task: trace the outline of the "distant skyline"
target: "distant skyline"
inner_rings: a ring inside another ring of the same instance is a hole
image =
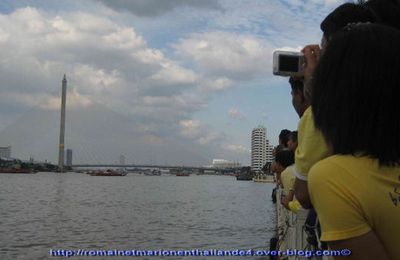
[[[193,165],[206,165],[216,158],[240,162],[244,165],[250,165],[251,129],[262,123],[267,129],[267,137],[273,145],[277,144],[280,129],[296,129],[298,118],[291,105],[290,89],[286,78],[272,76],[272,50],[283,48],[299,49],[306,44],[320,42],[320,23],[327,14],[344,1],[334,0],[247,0],[151,0],[113,1],[99,0],[77,1],[28,0],[0,1],[0,76],[2,80],[0,91],[0,146],[13,146],[13,156],[28,160],[30,155],[40,160],[57,161],[57,140],[52,139],[59,132],[59,117],[52,123],[53,115],[59,115],[61,82],[65,72],[68,81],[66,135],[65,146],[74,150],[74,162],[79,162],[79,156],[95,163],[99,160],[118,161],[119,155],[124,154],[127,162],[147,163],[152,161],[162,164],[178,164],[185,161]],[[107,126],[111,122],[122,125],[125,129],[114,129],[119,126]]]

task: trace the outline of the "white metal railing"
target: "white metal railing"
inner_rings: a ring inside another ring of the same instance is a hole
[[[308,211],[302,208],[296,213],[294,213],[286,209],[281,203],[282,189],[277,189],[276,192],[277,223],[277,230],[278,242],[276,250],[283,251],[296,249],[299,250],[313,250],[307,241],[307,235],[303,228],[307,217]],[[286,259],[290,260],[299,259],[313,259],[328,260],[333,258],[325,257],[317,257],[309,258],[311,257],[293,256],[283,256],[283,255],[277,258],[280,259]]]

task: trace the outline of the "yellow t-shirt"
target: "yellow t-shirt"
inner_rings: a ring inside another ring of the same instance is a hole
[[[359,157],[348,155],[333,155],[315,164],[310,171],[308,181],[308,187],[312,203],[317,212],[321,224],[322,232],[321,240],[326,241],[342,240],[359,236],[373,230],[385,247],[391,259],[400,259],[399,237],[400,233],[400,167],[379,167],[377,160],[366,157]]]
[[[328,149],[321,132],[315,128],[313,116],[311,106],[306,109],[299,122],[298,129],[298,146],[295,152],[295,176],[299,179],[306,181],[308,173],[312,166],[317,162],[328,156]]]
[[[294,165],[293,165],[286,167],[286,168],[281,174],[281,179],[283,186],[284,191],[286,195],[288,194],[291,189],[293,189],[295,179],[294,170]]]
[[[293,189],[295,180],[294,169],[294,165],[290,165],[292,166],[288,166],[281,174],[281,178],[285,195],[288,195],[291,189],[292,190]],[[297,201],[295,197],[294,197],[292,201],[289,202],[288,206],[292,212],[297,213],[300,208],[301,208],[301,204]]]

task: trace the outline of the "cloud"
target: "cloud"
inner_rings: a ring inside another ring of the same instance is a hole
[[[201,124],[201,122],[197,120],[183,120],[179,122],[179,124],[181,128],[180,134],[184,137],[193,140],[198,143],[202,145],[211,145],[209,144],[215,145],[223,141],[225,138],[222,134],[218,133],[217,132],[210,129],[207,125]]]
[[[251,153],[251,150],[242,145],[229,144],[229,145],[222,146],[224,147],[222,148],[228,151],[238,153],[247,154]]]
[[[232,86],[234,82],[226,77],[220,77],[218,78],[212,79],[212,78],[204,80],[203,82],[204,82],[201,86],[201,87],[203,90],[207,90],[212,92],[216,92],[221,91],[228,89]]]
[[[173,47],[177,55],[193,62],[205,75],[217,77],[234,79],[238,80],[251,79],[255,77],[269,73],[271,66],[271,54],[272,50],[267,43],[256,37],[251,35],[240,34],[217,31],[211,32],[197,33],[182,39],[176,44]]]
[[[213,147],[213,151],[220,156],[231,160],[236,159],[242,157],[248,157],[250,150],[245,146],[241,144],[233,144],[231,138],[225,135],[218,132],[208,125],[198,120],[192,119],[184,120],[179,122],[180,128],[180,133],[182,137],[192,140],[196,143],[202,145],[202,146]]]
[[[246,119],[246,115],[237,108],[232,107],[232,108],[229,109],[228,113],[231,118],[235,119],[242,120]]]
[[[39,108],[46,110],[54,110],[59,111],[61,106],[61,97],[57,96],[53,96],[45,94],[36,94],[36,95],[17,93],[4,93],[3,98],[8,99],[9,102],[19,103],[23,103],[27,106]],[[85,108],[93,104],[92,100],[86,96],[80,94],[74,89],[67,92],[67,105],[75,109]]]
[[[142,96],[168,96],[170,101],[163,104],[164,108],[169,104],[171,109],[165,109],[166,113],[172,113],[173,117],[180,116],[187,106],[192,108],[187,110],[197,109],[184,101],[185,97],[184,91],[194,90],[201,79],[194,71],[183,67],[176,62],[168,58],[159,50],[150,48],[142,37],[135,32],[134,28],[120,25],[106,18],[81,12],[67,13],[62,16],[56,16],[28,7],[16,10],[8,15],[0,15],[0,47],[7,50],[14,50],[0,53],[0,74],[2,78],[2,93],[23,96],[30,96],[14,100],[22,106],[52,107],[54,100],[43,101],[43,93],[52,96],[58,96],[62,75],[67,72],[68,87],[73,87],[75,96],[86,97],[91,100],[95,100],[123,113],[136,113],[143,104]],[[178,100],[180,111],[170,111],[178,107],[174,103]],[[163,112],[159,110],[158,117],[163,117]],[[79,103],[70,102],[71,107]]]
[[[231,142],[230,137],[217,131],[207,124],[201,122],[198,120],[191,119],[187,120],[183,120],[179,122],[180,128],[180,133],[182,137],[192,140],[200,145],[209,147],[213,147],[213,151],[222,156],[227,156],[224,158],[238,158],[238,156],[245,154],[247,149],[242,145],[232,145]]]
[[[117,11],[127,11],[137,16],[157,16],[172,11],[177,8],[182,7],[188,7],[202,9],[217,10],[221,11],[222,7],[217,0],[170,0],[166,1],[152,0],[115,0],[111,1],[107,0],[96,0]]]

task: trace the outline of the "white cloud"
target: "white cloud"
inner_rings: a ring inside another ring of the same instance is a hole
[[[180,132],[182,136],[193,139],[198,138],[201,136],[202,132],[201,126],[199,121],[195,120],[183,120],[179,122],[179,124],[181,128],[181,132]]]
[[[102,37],[105,43],[110,46],[113,46],[118,49],[124,49],[131,50],[133,49],[146,47],[144,41],[142,37],[138,36],[132,28],[119,28],[118,30]]]
[[[187,113],[199,108],[185,102],[186,95],[182,92],[200,85],[202,79],[191,70],[183,67],[165,56],[160,50],[149,48],[143,37],[137,34],[133,28],[118,24],[107,18],[81,12],[69,13],[57,16],[28,7],[16,10],[8,15],[0,15],[0,47],[5,50],[14,50],[0,53],[0,75],[3,81],[2,93],[6,91],[18,95],[24,95],[28,92],[30,101],[26,102],[26,98],[17,100],[22,106],[51,107],[54,102],[50,100],[42,101],[42,94],[52,89],[50,96],[57,96],[63,73],[67,73],[68,87],[73,87],[76,94],[106,105],[117,111],[124,113],[141,113],[143,102],[142,96],[170,96],[169,103],[165,102],[162,107],[150,107],[146,103],[148,109],[157,111],[157,116],[161,118],[169,118],[173,121],[179,120],[185,113],[186,106],[190,107]],[[70,106],[75,105],[71,97]],[[148,114],[144,110],[143,117]],[[205,102],[198,100],[197,104]],[[207,95],[201,97],[207,99]]]
[[[202,145],[217,145],[224,141],[225,140],[225,136],[213,130],[208,126],[204,124],[197,120],[191,120],[193,119],[189,120],[183,120],[179,122],[181,129],[180,133],[183,137],[188,138]]]
[[[3,93],[3,98],[7,99],[12,102],[17,103],[23,103],[28,106],[39,108],[46,110],[56,110],[56,111],[60,110],[61,104],[61,97],[57,96],[53,96],[43,93],[33,95],[29,94],[17,93],[9,92],[7,93]],[[85,108],[93,104],[92,100],[86,96],[79,94],[76,89],[72,89],[67,92],[67,106],[73,109],[81,108]]]
[[[204,80],[204,82],[201,87],[203,89],[211,91],[222,91],[230,88],[234,83],[234,82],[226,77],[220,77],[220,78]]]
[[[161,84],[165,84],[169,85],[176,84],[193,84],[195,83],[197,78],[196,74],[192,71],[178,66],[174,64],[168,63],[164,64],[162,64],[162,68],[159,72],[155,74],[150,77],[151,79],[160,83]]]
[[[71,107],[75,109],[80,108],[85,108],[93,104],[92,100],[86,96],[84,96],[80,94],[75,90],[77,89],[73,89],[67,93],[67,106]],[[61,102],[61,97],[46,97],[38,104],[37,104],[40,108],[48,110],[56,110],[56,111],[60,110]]]
[[[228,113],[231,118],[241,120],[246,119],[246,115],[241,111],[237,108],[232,107],[232,108],[229,109]]]
[[[173,46],[177,54],[192,61],[197,66],[207,75],[237,79],[250,79],[255,76],[259,76],[269,71],[271,67],[271,53],[272,49],[263,41],[253,36],[219,31],[209,32],[197,34],[193,34],[187,38],[181,39],[179,43]]]
[[[228,144],[230,145],[227,145],[223,146],[223,150],[224,149],[231,152],[247,154],[251,153],[251,150],[242,145]]]

